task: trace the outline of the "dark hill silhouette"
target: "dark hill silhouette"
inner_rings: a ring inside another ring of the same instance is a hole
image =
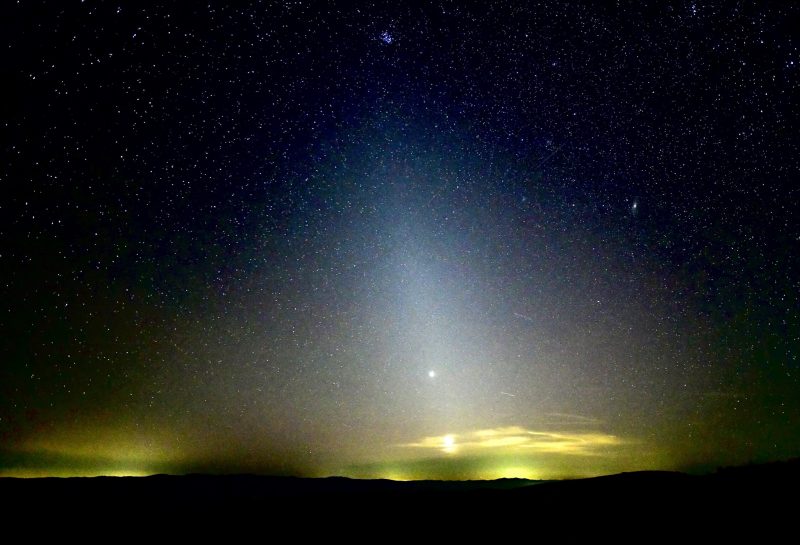
[[[494,481],[420,481],[358,480],[338,477],[318,479],[248,475],[203,475],[131,477],[0,479],[0,499],[4,515],[22,514],[74,513],[92,517],[111,514],[130,513],[175,516],[181,513],[227,517],[302,514],[309,517],[328,516],[340,521],[358,517],[415,524],[416,516],[459,521],[510,521],[516,524],[622,524],[629,529],[631,523],[684,523],[731,529],[766,521],[772,530],[794,519],[796,492],[800,483],[800,460],[793,461],[724,469],[701,477],[677,472],[648,471],[562,481],[532,481],[520,479],[502,479]]]

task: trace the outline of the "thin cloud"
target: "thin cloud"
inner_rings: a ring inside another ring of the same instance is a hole
[[[583,425],[597,425],[602,424],[602,420],[595,418],[581,415],[566,413],[546,413],[546,415],[552,421],[558,422],[564,425],[574,425],[578,424]]]
[[[533,430],[518,426],[509,426],[471,431],[459,434],[450,434],[424,437],[416,441],[399,445],[401,447],[428,450],[435,450],[448,454],[453,454],[466,452],[473,453],[484,451],[523,452],[536,452],[580,456],[600,456],[606,448],[622,445],[626,442],[617,436],[598,432],[545,431]]]

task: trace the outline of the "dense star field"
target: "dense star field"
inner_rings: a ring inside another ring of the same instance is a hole
[[[790,2],[675,2],[644,7],[638,2],[354,2],[155,3],[78,1],[6,3],[1,9],[3,100],[0,104],[0,476],[128,475],[198,472],[420,479],[583,476],[642,469],[699,469],[800,456],[800,223],[797,216],[800,196],[800,7]]]

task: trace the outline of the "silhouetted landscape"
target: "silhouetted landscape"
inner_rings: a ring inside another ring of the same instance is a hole
[[[491,481],[418,481],[362,480],[343,478],[303,478],[248,475],[203,475],[131,477],[0,479],[0,495],[3,499],[5,513],[115,513],[138,514],[213,513],[216,517],[260,513],[296,513],[300,509],[305,516],[354,514],[380,515],[387,520],[417,524],[401,517],[403,513],[429,513],[432,518],[456,512],[463,516],[474,515],[485,521],[525,520],[517,517],[534,517],[538,520],[602,520],[613,522],[618,517],[685,523],[724,524],[727,531],[767,519],[775,526],[788,523],[795,490],[800,481],[800,459],[785,462],[719,469],[714,473],[698,476],[677,472],[655,471],[625,473],[594,478],[554,481],[537,481],[521,479],[502,479]]]

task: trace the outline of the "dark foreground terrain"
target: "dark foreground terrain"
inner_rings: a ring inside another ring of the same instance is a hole
[[[609,528],[618,523],[628,530],[642,524],[656,524],[666,532],[677,525],[724,529],[727,534],[738,532],[738,528],[768,532],[792,528],[798,518],[800,473],[800,460],[793,461],[726,469],[698,477],[675,472],[641,472],[566,481],[531,481],[512,479],[458,482],[436,481],[397,482],[382,480],[356,480],[341,478],[313,479],[243,475],[215,476],[208,475],[82,478],[0,479],[0,500],[5,521],[14,521],[13,515],[41,518],[66,514],[92,520],[99,516],[128,518],[168,516],[173,521],[190,514],[194,525],[207,514],[220,521],[230,517],[262,520],[266,515],[275,525],[301,516],[312,522],[329,516],[343,524],[384,522],[402,526],[445,525],[460,529],[489,524],[522,528],[540,525],[568,524],[563,531],[582,529],[584,533],[599,524]]]

